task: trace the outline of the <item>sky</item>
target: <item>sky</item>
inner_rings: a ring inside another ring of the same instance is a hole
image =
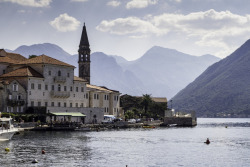
[[[228,56],[250,38],[250,0],[0,0],[0,48],[9,49],[13,50],[22,45],[29,45],[43,43],[52,43],[61,47],[67,52],[71,54],[77,54],[83,24],[85,22],[92,53],[95,52],[104,52],[105,54],[121,56],[128,60],[134,60],[140,57],[153,46],[160,46],[166,48],[175,49],[181,52],[197,56],[207,54],[211,54],[221,58]]]

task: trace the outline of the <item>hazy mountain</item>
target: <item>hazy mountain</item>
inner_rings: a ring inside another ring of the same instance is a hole
[[[30,54],[31,55],[40,55],[44,54],[51,57],[55,58],[68,63],[71,64],[75,61],[71,55],[65,51],[60,47],[54,44],[48,43],[44,43],[42,44],[36,44],[28,46],[24,45],[21,46],[14,50],[13,52],[18,53],[28,58]],[[77,58],[76,60],[77,61]]]
[[[103,53],[99,52],[94,52],[96,53],[91,54],[91,83],[96,85],[105,86],[112,89],[118,90],[123,93],[135,95],[136,94],[142,95],[145,91],[144,83],[139,80],[134,74],[134,73],[128,70],[123,70],[121,66],[117,64],[117,63],[114,57],[108,56]]]
[[[152,94],[154,96],[162,96],[170,98],[174,96],[178,92],[191,82],[198,76],[210,65],[220,60],[220,59],[216,57],[211,55],[207,55],[198,57],[199,56],[194,56],[182,53],[172,49],[163,48],[156,46],[149,50],[140,58],[134,61],[129,64],[121,64],[124,69],[132,71],[144,84],[147,89],[146,93]]]
[[[184,110],[193,110],[197,111],[199,116],[215,116],[216,112],[218,116],[223,116],[225,113],[235,115],[250,115],[250,74],[249,76],[250,68],[250,40],[249,40],[229,56],[211,66],[194,81],[176,95],[173,99],[173,107],[177,109]]]
[[[153,96],[161,96],[169,98],[173,97],[178,92],[191,82],[210,65],[219,60],[219,58],[209,55],[197,57],[182,53],[175,50],[158,47],[153,47],[140,58],[134,61],[129,61],[119,56],[110,56],[100,52],[98,52],[91,54],[91,84],[109,87],[107,88],[118,90],[122,93],[141,96],[143,94],[150,94]],[[49,56],[76,66],[75,75],[78,76],[78,55],[70,55],[61,48],[53,44],[45,43],[43,44],[39,44],[28,46],[21,46],[12,52],[19,53],[27,57],[30,55],[38,55],[45,54]]]

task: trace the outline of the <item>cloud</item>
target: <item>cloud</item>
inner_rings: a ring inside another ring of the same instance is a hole
[[[53,0],[0,0],[0,2],[9,2],[18,4],[23,6],[38,7],[48,7],[52,1]]]
[[[79,27],[80,23],[78,20],[73,17],[69,16],[67,13],[63,13],[65,14],[62,14],[56,18],[52,21],[49,22],[52,27],[61,32],[75,31],[78,27]]]
[[[244,38],[250,34],[250,15],[244,15],[244,16],[231,13],[230,11],[222,11],[218,12],[212,9],[206,11],[200,12],[196,12],[185,15],[181,14],[173,14],[165,13],[160,15],[154,16],[147,16],[142,18],[134,17],[120,18],[113,20],[104,20],[95,28],[100,31],[107,32],[112,34],[123,35],[128,35],[131,37],[138,37],[146,35],[148,36],[152,35],[161,36],[166,35],[170,33],[173,34],[173,33],[186,38],[194,38],[196,45],[207,47],[215,47],[219,48],[228,49],[234,45],[227,41],[240,37],[241,39]]]
[[[133,0],[129,1],[126,5],[127,10],[128,9],[137,8],[145,8],[149,6],[149,5],[153,5],[158,3],[158,0]]]
[[[110,21],[105,20],[100,23],[96,28],[97,30],[105,32],[109,32],[112,34],[123,35],[127,35],[144,34],[153,33],[157,34],[158,30],[159,31],[157,27],[156,27],[151,23],[147,21],[140,19],[136,17],[129,17],[127,18],[120,18]]]
[[[119,1],[111,0],[113,1],[109,1],[107,4],[108,6],[117,7],[121,4]]]

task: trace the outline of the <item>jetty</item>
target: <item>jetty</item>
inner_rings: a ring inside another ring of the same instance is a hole
[[[175,112],[174,109],[170,109],[172,110],[166,110],[165,113],[164,121],[162,125],[163,126],[175,126],[190,127],[195,126],[197,125],[197,121],[196,112],[194,111],[190,112],[192,113],[179,112]]]

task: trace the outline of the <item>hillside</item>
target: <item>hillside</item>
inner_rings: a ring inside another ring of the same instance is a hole
[[[199,116],[223,116],[236,117],[240,116],[244,117],[250,114],[250,79],[249,75],[250,67],[250,40],[248,40],[239,48],[229,56],[211,66],[194,81],[176,95],[173,99],[173,107],[180,110],[196,110]]]

